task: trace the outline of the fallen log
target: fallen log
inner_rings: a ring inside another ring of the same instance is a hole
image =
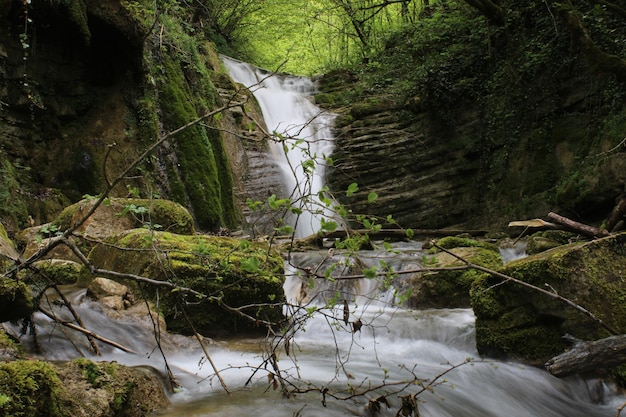
[[[592,238],[595,238],[607,236],[610,234],[607,230],[601,229],[581,223],[575,221],[552,212],[548,213],[548,217],[553,220],[574,232],[580,233]]]
[[[382,229],[377,231],[373,231],[369,229],[340,229],[334,231],[318,233],[301,238],[296,241],[298,247],[320,248],[324,247],[324,240],[347,239],[345,238],[368,235],[370,241],[385,239],[402,240],[406,239],[415,240],[419,237],[438,237],[455,236],[465,234],[474,237],[487,235],[488,231],[484,230],[441,229]]]
[[[578,340],[571,349],[551,359],[545,364],[545,368],[554,376],[561,377],[603,369],[612,368],[626,362],[626,335],[617,335],[594,341],[582,341]]]
[[[466,234],[470,236],[483,236],[489,232],[485,230],[473,230],[451,229],[382,229],[378,231],[374,231],[367,229],[353,229],[349,230],[337,230],[323,233],[322,238],[330,239],[343,238],[349,237],[351,235],[367,235],[372,239],[395,238],[399,239],[408,238],[407,232],[410,233],[413,238],[416,236],[428,236],[437,237],[454,236],[462,234]]]
[[[626,214],[626,196],[623,196],[619,201],[614,208],[612,212],[607,220],[606,225],[607,230],[613,230],[619,222],[623,219]]]

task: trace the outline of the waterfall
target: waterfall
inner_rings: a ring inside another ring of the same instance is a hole
[[[325,416],[336,417],[372,415],[390,417],[401,415],[402,399],[417,394],[416,400],[422,417],[613,417],[626,399],[615,387],[600,380],[574,376],[559,380],[544,370],[519,363],[480,357],[475,346],[475,317],[471,309],[412,310],[396,307],[388,297],[376,298],[379,290],[374,279],[354,282],[352,288],[334,286],[331,278],[328,287],[306,295],[311,301],[324,292],[349,300],[350,325],[345,317],[345,305],[326,306],[324,301],[307,305],[311,310],[291,310],[304,316],[302,326],[289,333],[291,349],[287,349],[279,332],[277,349],[270,356],[285,377],[304,392],[288,399],[274,386],[274,369],[267,362],[266,339],[217,340],[209,346],[210,356],[233,394],[226,396],[206,360],[206,352],[192,339],[163,332],[156,342],[152,321],[144,315],[121,314],[89,299],[84,289],[64,288],[65,292],[88,329],[97,329],[98,334],[130,348],[135,354],[125,353],[110,346],[103,346],[103,356],[93,356],[83,334],[70,334],[41,313],[34,313],[33,320],[44,349],[39,355],[47,359],[66,360],[85,355],[94,360],[109,360],[128,365],[145,365],[163,370],[166,363],[156,347],[161,345],[169,366],[182,386],[182,390],[171,396],[172,407],[158,414],[162,417],[192,416],[203,417],[258,416],[262,417]],[[324,165],[318,165],[313,176],[301,169],[307,158],[296,148],[303,144],[317,159],[330,152],[329,116],[321,114],[306,98],[315,88],[309,79],[282,75],[268,77],[268,73],[243,63],[224,58],[234,78],[251,87],[262,107],[269,129],[290,140],[273,145],[276,158],[284,158],[284,143],[289,149],[289,161],[284,160],[290,190],[297,190],[296,203],[318,214],[318,203],[304,198],[321,190]],[[398,241],[391,252],[384,250],[359,251],[358,257],[363,266],[373,266],[382,258],[394,271],[407,267],[422,259],[422,243]],[[326,251],[315,251],[293,257],[300,267],[322,270],[344,255]],[[285,286],[286,296],[296,302],[300,292],[310,289],[292,273]],[[36,346],[33,334],[21,335],[20,327],[6,322],[5,327],[13,336],[20,337],[26,350],[32,351]],[[298,222],[300,236],[319,228],[319,218],[312,216]],[[68,312],[57,302],[48,306],[57,316],[69,319]],[[367,405],[378,398],[385,398],[390,404],[378,403],[379,414]],[[346,260],[335,272],[349,274],[353,264]],[[513,247],[508,257],[522,256],[520,247]],[[348,400],[336,400],[323,392],[332,392]],[[350,397],[351,393],[369,390],[366,395]],[[358,330],[350,326],[356,320],[363,324]],[[299,183],[293,172],[301,175]]]
[[[334,115],[322,110],[311,101],[311,97],[316,91],[316,84],[309,78],[268,72],[244,62],[223,56],[222,60],[229,71],[232,79],[250,89],[260,105],[268,132],[274,137],[269,144],[271,155],[281,168],[286,193],[299,213],[294,222],[296,237],[304,237],[319,231],[321,218],[328,215],[326,208],[317,197],[323,188],[326,163],[325,159],[332,151],[333,144],[331,127]]]

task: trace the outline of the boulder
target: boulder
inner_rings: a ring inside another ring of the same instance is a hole
[[[411,293],[407,303],[410,308],[470,308],[470,289],[474,281],[486,273],[472,269],[466,270],[455,270],[431,272],[417,272],[409,277],[408,282]],[[485,267],[495,269],[502,265],[502,260],[496,247],[491,247],[474,245],[472,246],[461,246],[449,249],[454,254],[472,263]],[[441,268],[464,266],[462,262],[447,252],[439,252],[427,258],[424,268],[432,267]]]
[[[96,239],[102,239],[120,232],[138,227],[145,227],[166,230],[173,233],[190,235],[194,233],[193,220],[188,210],[179,204],[172,201],[159,199],[119,198],[110,198],[100,205],[92,215],[77,229],[77,233]],[[85,199],[64,209],[53,223],[60,230],[64,230],[78,222],[95,204],[95,199]]]
[[[97,300],[106,297],[113,296],[117,296],[122,298],[126,297],[129,291],[128,287],[115,281],[106,278],[98,277],[93,280],[88,287],[87,291],[87,295]]]
[[[33,265],[35,267],[58,285],[73,284],[78,281],[83,273],[86,273],[85,267],[80,263],[71,260],[63,259],[45,259],[43,260],[34,262]]]
[[[582,340],[593,340],[610,335],[598,323],[571,306],[550,296],[501,278],[485,275],[476,280],[471,289],[471,301],[476,317],[476,329],[477,347],[480,353],[491,356],[510,357],[536,363],[542,363],[567,348],[563,336],[567,334]],[[555,248],[506,264],[499,272],[546,290],[555,292],[589,311],[615,329],[626,332],[626,283],[623,278],[626,267],[626,232],[585,243],[573,243]]]
[[[97,277],[89,285],[87,289],[87,295],[100,302],[104,305],[114,310],[124,310],[129,296],[129,289],[127,286],[107,278]]]
[[[139,367],[132,368],[113,363],[96,363],[83,358],[68,362],[49,363],[37,360],[17,360],[0,364],[0,392],[12,394],[6,397],[2,405],[2,415],[11,415],[46,416],[57,417],[70,415],[80,417],[98,417],[117,416],[140,417],[148,415],[165,408],[169,403],[163,387],[163,377],[152,369]]]
[[[76,230],[76,234],[92,239],[101,240],[126,230],[142,227],[169,231],[173,233],[189,235],[195,233],[192,216],[184,207],[172,201],[160,199],[110,198],[100,205],[90,217]],[[25,248],[22,257],[28,258],[57,233],[65,230],[74,225],[93,207],[95,200],[91,199],[84,199],[65,208],[52,223],[25,229],[19,234],[18,239]],[[44,257],[79,261],[69,248],[60,244]],[[73,241],[86,252],[90,249],[89,242],[76,240]]]
[[[189,288],[208,296],[219,297],[223,303],[231,307],[267,303],[245,312],[262,320],[276,321],[282,318],[281,307],[268,305],[284,298],[282,286],[283,260],[278,254],[270,250],[267,243],[243,241],[227,237],[201,235],[187,236],[141,229],[133,229],[107,239],[107,244],[98,244],[92,251],[89,258],[97,268],[137,275],[156,280],[174,283],[182,287]],[[252,321],[225,309],[215,300],[198,302],[195,296],[185,296],[184,292],[162,288],[158,290],[159,306],[170,330],[187,334],[196,331],[206,336],[229,335],[240,332],[263,331],[263,327]],[[154,286],[141,284],[145,294],[157,295]],[[193,323],[193,329],[181,312],[183,308]],[[132,280],[126,280],[125,284],[136,287]]]

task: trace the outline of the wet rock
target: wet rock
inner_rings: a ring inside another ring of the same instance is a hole
[[[568,334],[582,340],[593,340],[610,335],[598,323],[563,301],[504,279],[487,275],[479,278],[472,287],[471,294],[472,306],[476,315],[476,331],[478,352],[492,356],[507,356],[533,362],[542,363],[564,350],[567,346],[561,336]],[[585,243],[574,243],[558,247],[506,264],[499,272],[561,296],[586,309],[615,329],[626,330],[626,283],[624,279],[626,268],[626,232]]]
[[[468,308],[470,304],[470,289],[475,280],[481,277],[486,273],[472,269],[429,272],[417,272],[411,275],[405,282],[402,289],[411,289],[411,295],[406,303],[412,308]],[[440,239],[440,244],[454,254],[474,264],[493,269],[497,269],[503,264],[498,249],[493,245],[476,241],[471,239],[461,239],[452,237]],[[447,252],[439,252],[428,257],[420,268],[438,268],[461,267],[466,264]]]

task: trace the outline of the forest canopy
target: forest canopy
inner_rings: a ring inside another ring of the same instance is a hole
[[[501,0],[225,0],[197,0],[200,19],[208,19],[210,36],[226,51],[268,69],[308,75],[324,72],[332,68],[362,64],[384,50],[387,40],[395,33],[409,30],[422,19],[457,7],[459,3],[466,7],[467,13],[483,17],[482,25],[495,28],[492,33],[507,29],[510,20],[518,18],[521,12],[529,21],[542,16],[531,16],[532,1],[527,5]],[[553,0],[543,2],[545,17],[553,19],[556,32],[563,22],[574,40],[588,57],[607,71],[618,74],[626,70],[626,62],[621,53],[626,47],[623,36],[618,36],[623,29],[626,8],[620,1],[612,2],[604,0]],[[605,34],[612,32],[617,35],[608,39]]]

